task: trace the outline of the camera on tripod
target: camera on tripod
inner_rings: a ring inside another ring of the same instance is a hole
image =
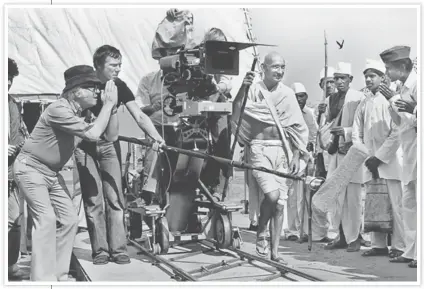
[[[184,107],[189,107],[198,106],[192,102],[207,101],[212,94],[218,93],[216,86],[213,81],[213,75],[217,74],[230,75],[239,75],[239,61],[240,57],[239,52],[244,49],[253,46],[262,44],[220,41],[210,40],[193,49],[182,50],[173,55],[162,57],[159,61],[160,67],[163,72],[164,84],[171,95],[164,99],[169,107],[173,111],[173,115],[178,114],[184,111]],[[181,93],[187,93],[187,97],[189,105],[177,104],[177,100],[175,96]],[[212,110],[223,110],[217,106],[210,106]],[[227,108],[224,112],[228,113]],[[168,116],[170,114],[165,111]]]
[[[207,41],[197,48],[179,51],[174,55],[164,57],[159,60],[160,67],[163,72],[164,83],[168,88],[169,92],[173,95],[181,93],[187,93],[189,99],[199,99],[203,100],[217,91],[212,81],[212,75],[217,74],[238,75],[239,63],[239,51],[237,48],[237,43],[232,42],[214,41]]]

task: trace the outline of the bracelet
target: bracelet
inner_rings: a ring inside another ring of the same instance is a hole
[[[117,107],[114,107],[111,112],[111,116],[112,115],[116,114],[118,110]]]

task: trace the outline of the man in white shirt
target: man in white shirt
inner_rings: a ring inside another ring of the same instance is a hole
[[[333,76],[335,69],[330,66],[327,69],[327,76],[325,79],[325,68],[322,69],[320,73],[320,80],[319,84],[320,88],[324,91],[324,82],[326,79],[325,85],[326,89],[325,94],[326,92],[325,98],[326,98],[324,102],[319,104],[314,111],[314,115],[318,126],[325,124],[325,119],[326,115],[325,114],[328,103],[329,96],[337,92]],[[327,151],[321,149],[317,143],[316,151],[317,149],[317,170],[316,175],[322,177],[326,178],[328,168],[329,156]]]
[[[400,80],[403,84],[398,95],[385,85],[380,85],[379,90],[386,98],[390,104],[390,114],[395,124],[400,126],[400,135],[401,145],[403,152],[403,167],[402,180],[404,187],[402,199],[402,212],[404,231],[405,250],[403,255],[391,259],[390,262],[401,263],[409,263],[410,268],[417,268],[417,254],[416,249],[417,227],[417,203],[416,196],[417,174],[417,123],[416,106],[412,114],[408,112],[407,106],[412,106],[417,103],[417,75],[413,67],[413,63],[410,57],[410,47],[406,46],[396,46],[382,52],[380,56],[385,64],[386,70],[386,74],[392,82]]]
[[[351,63],[339,62],[338,67],[333,75],[338,92],[328,97],[329,106],[327,107],[326,118],[327,122],[338,119],[336,126],[331,129],[334,139],[332,144],[328,150],[329,154],[328,176],[336,171],[352,144],[352,127],[356,110],[360,102],[365,98],[364,94],[351,88],[350,84],[353,79],[351,65]],[[338,237],[332,242],[326,245],[324,249],[335,249],[347,247],[347,252],[352,252],[359,251],[361,242],[360,238],[361,214],[361,194],[362,172],[360,168],[352,177],[346,190],[340,193],[337,201],[335,205],[334,215],[331,216],[333,227],[336,231],[341,223],[344,232],[339,232]]]
[[[307,235],[300,236],[301,217],[306,213],[304,204],[306,200],[304,198],[304,187],[303,182],[299,180],[295,180],[288,192],[287,207],[287,218],[289,234],[287,240],[295,241],[300,238],[307,240]],[[318,125],[315,119],[313,110],[307,107],[306,104],[308,97],[306,89],[302,83],[294,83],[291,87],[295,93],[298,102],[304,119],[309,131],[308,138],[307,150],[312,153],[315,143]],[[299,175],[301,176],[305,174],[305,164],[302,160]],[[307,214],[304,218],[303,227],[305,234],[307,231]]]
[[[384,81],[385,67],[383,61],[367,60],[367,62],[364,74],[368,92],[365,99],[359,104],[355,116],[352,135],[352,139],[353,143],[360,143],[365,145],[368,150],[370,156],[365,162],[366,169],[363,170],[363,181],[365,185],[375,177],[383,180],[387,185],[388,193],[392,209],[393,221],[393,231],[390,254],[387,247],[387,234],[379,232],[371,232],[371,249],[361,255],[365,257],[372,256],[390,256],[394,257],[402,254],[405,246],[403,240],[402,209],[401,205],[402,193],[400,160],[397,153],[400,145],[398,126],[393,121],[389,112],[389,104],[384,97],[378,90],[379,85]]]

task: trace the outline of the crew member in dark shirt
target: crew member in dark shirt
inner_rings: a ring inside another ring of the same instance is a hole
[[[87,224],[92,250],[93,263],[98,265],[105,264],[110,260],[119,264],[126,264],[131,262],[127,252],[125,227],[124,222],[124,201],[122,189],[122,176],[119,143],[100,139],[97,143],[81,142],[75,152],[76,159],[80,180],[82,195],[86,210]],[[118,105],[124,104],[140,128],[155,141],[163,145],[164,141],[147,115],[142,112],[136,103],[133,94],[124,81],[118,78],[122,63],[122,55],[118,49],[107,44],[98,48],[93,55],[93,60],[97,76],[104,84],[113,78],[118,90]],[[90,109],[95,118],[103,104],[98,102],[96,106]]]

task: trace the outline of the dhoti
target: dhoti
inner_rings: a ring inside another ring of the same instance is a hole
[[[245,180],[248,188],[249,208],[248,206],[249,213],[249,217],[251,224],[257,226],[259,217],[260,209],[260,205],[264,198],[264,195],[255,178],[253,175],[251,170],[245,170]],[[251,163],[251,157],[250,159],[251,150],[250,145],[245,147],[244,154],[244,158],[246,163]]]
[[[312,204],[313,212],[313,222],[312,226],[313,230],[313,235],[316,234],[322,235],[325,222],[330,213],[331,224],[335,230],[342,224],[347,243],[351,243],[357,239],[360,231],[361,223],[361,184],[351,182],[352,177],[360,167],[368,156],[368,150],[362,145],[356,144],[350,148],[346,156],[337,153],[332,156],[330,167],[336,168],[328,173],[327,180],[314,196]]]
[[[250,160],[252,165],[255,166],[262,167],[284,173],[288,173],[288,169],[289,165],[282,146],[282,142],[278,140],[252,140],[250,148]],[[255,170],[251,173],[255,178],[260,188],[263,192],[265,194],[278,190],[280,191],[280,195],[279,199],[285,202],[288,196],[287,193],[292,181],[288,179],[271,174]]]

